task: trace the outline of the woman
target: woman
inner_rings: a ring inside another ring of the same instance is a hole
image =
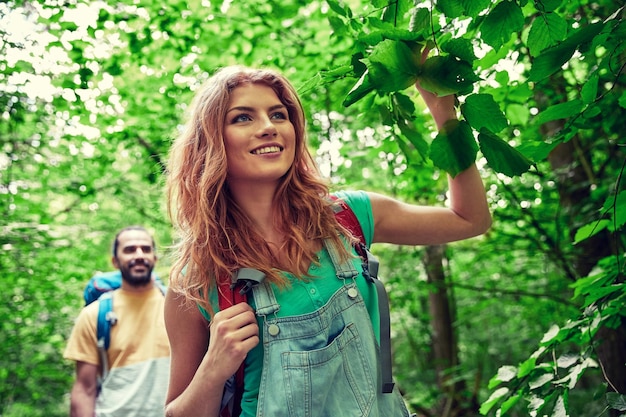
[[[228,67],[217,72],[196,96],[185,132],[174,143],[171,150],[168,183],[169,212],[181,235],[179,253],[171,274],[165,313],[171,348],[171,373],[166,410],[166,416],[219,416],[225,384],[245,360],[245,380],[241,407],[243,416],[371,415],[375,416],[408,415],[398,393],[381,394],[375,385],[380,371],[376,367],[378,321],[375,292],[360,273],[350,280],[339,280],[328,254],[334,254],[344,263],[351,263],[361,272],[361,262],[352,250],[352,235],[335,219],[327,189],[306,146],[304,112],[293,86],[276,71]],[[338,194],[356,213],[369,245],[375,242],[414,245],[439,244],[483,234],[491,223],[484,187],[475,165],[449,180],[451,201],[450,208],[409,205],[376,193],[346,192]],[[241,267],[256,269],[266,275],[264,284],[256,287],[248,303],[236,304],[221,310],[218,306],[218,285]],[[456,116],[452,97],[438,98],[418,87],[439,128]],[[343,354],[327,360],[322,356],[338,346]],[[342,294],[351,286],[358,288],[358,296],[349,299]],[[276,306],[269,314],[258,312],[269,303]],[[268,333],[271,324],[277,324],[278,334]],[[322,320],[329,325],[315,328]]]

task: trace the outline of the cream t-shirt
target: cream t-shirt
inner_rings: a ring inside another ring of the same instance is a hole
[[[113,292],[113,310],[117,316],[117,324],[111,327],[110,346],[107,352],[110,370],[107,378],[103,381],[96,405],[96,417],[103,417],[162,417],[169,375],[169,359],[170,351],[164,321],[164,296],[156,286],[152,291],[141,293],[131,292],[120,289]],[[66,359],[99,365],[100,360],[96,342],[96,329],[99,302],[97,301],[83,308],[77,319],[64,353]]]

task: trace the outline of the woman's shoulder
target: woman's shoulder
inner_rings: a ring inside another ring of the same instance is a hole
[[[330,194],[344,201],[353,209],[358,206],[362,206],[364,205],[369,206],[370,203],[368,194],[364,191],[360,190],[338,190]]]

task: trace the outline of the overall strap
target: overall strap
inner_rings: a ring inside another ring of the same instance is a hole
[[[342,280],[349,279],[354,279],[358,274],[358,272],[354,266],[350,257],[342,261],[339,253],[333,242],[328,239],[324,239],[324,245],[328,252],[336,272],[337,277]]]
[[[379,263],[377,258],[368,250],[363,232],[357,217],[353,211],[345,201],[339,199],[335,196],[331,196],[335,203],[333,207],[338,222],[348,229],[354,236],[359,238],[359,243],[354,246],[363,261],[363,275],[369,282],[374,284],[377,291],[378,304],[380,319],[380,345],[381,355],[382,393],[391,393],[393,389],[394,385],[392,374],[392,361],[390,337],[390,316],[388,296],[383,284],[378,278],[378,271]],[[334,265],[339,275],[339,268],[343,268],[338,260],[338,254],[331,249],[332,245],[326,245]]]

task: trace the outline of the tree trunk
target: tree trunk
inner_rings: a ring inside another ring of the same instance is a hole
[[[595,179],[590,177],[585,171],[585,156],[576,149],[577,138],[575,137],[568,142],[558,145],[551,153],[548,158],[556,175],[561,204],[563,212],[567,214],[572,238],[577,228],[585,223],[581,209],[591,197],[591,190],[590,185],[594,183]],[[626,390],[626,322],[623,318],[620,325],[614,329],[603,327],[596,333],[597,353],[605,378],[609,385],[609,389],[624,394]],[[616,250],[612,244],[611,234],[605,230],[596,235],[579,243],[575,247],[576,251],[573,258],[573,264],[578,278],[587,276],[600,259],[615,254]],[[619,415],[618,410],[609,410],[609,416],[614,417]]]
[[[476,413],[478,409],[476,400],[464,401],[463,396],[468,391],[464,380],[454,378],[454,372],[450,371],[459,364],[457,339],[454,327],[453,301],[447,287],[444,266],[444,256],[445,246],[440,245],[426,247],[423,263],[426,270],[428,283],[434,288],[429,295],[429,307],[431,326],[432,347],[438,386],[445,395],[434,414],[443,417],[467,416]]]

